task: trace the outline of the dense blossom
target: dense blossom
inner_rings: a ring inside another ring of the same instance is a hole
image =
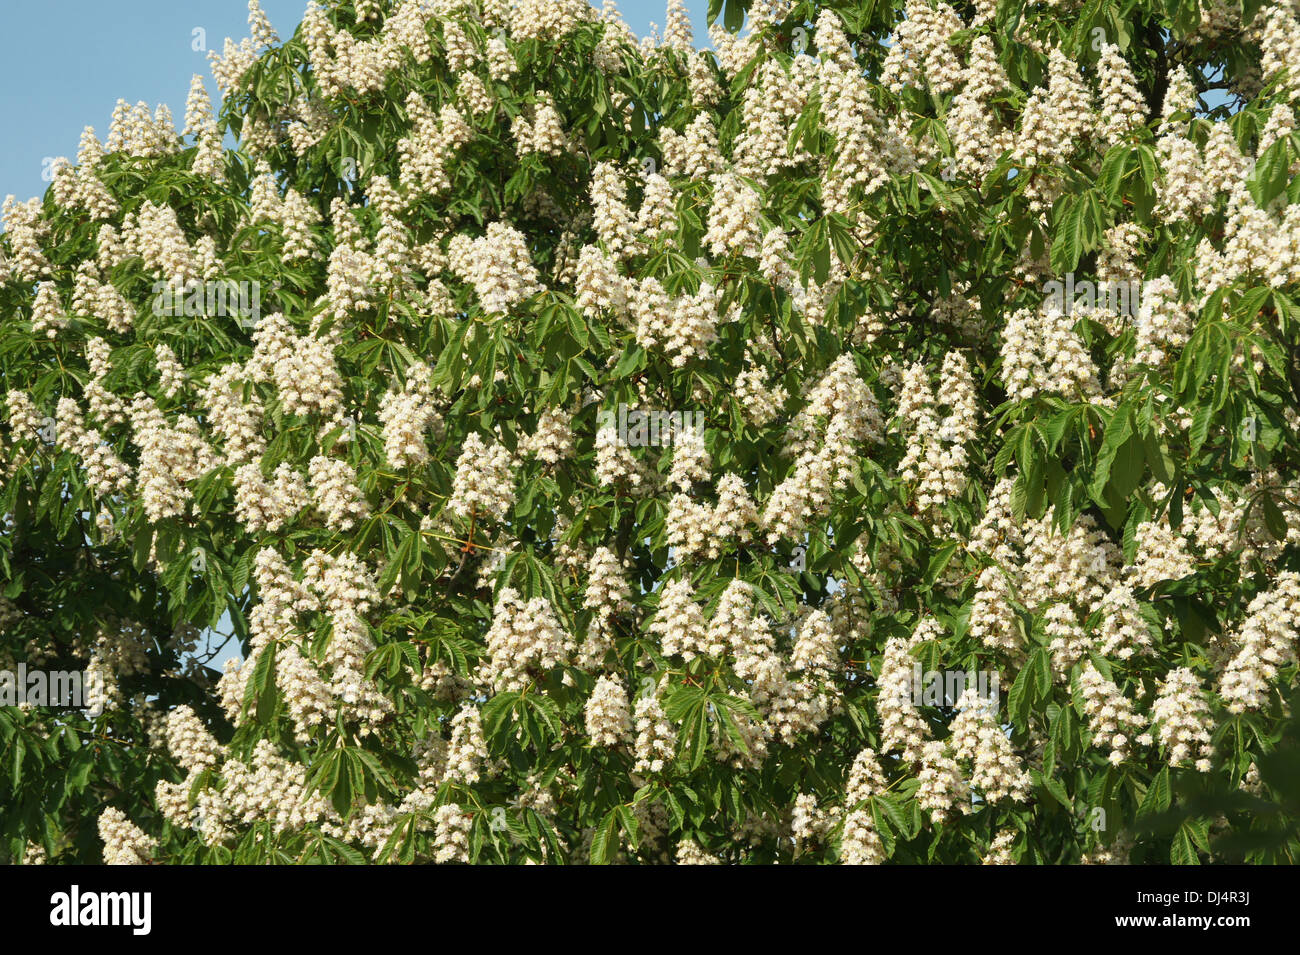
[[[1294,711],[1300,602],[1300,493],[1296,489],[1300,220],[1295,201],[1297,16],[1289,4],[1203,6],[1199,18],[1159,8],[928,0],[837,5],[726,1],[724,21],[748,11],[743,34],[714,25],[700,50],[682,2],[669,0],[662,35],[636,39],[610,2],[599,12],[583,0],[313,0],[287,43],[252,0],[248,37],[211,54],[220,105],[194,80],[179,133],[168,107],[118,102],[103,142],[88,127],[75,160],[54,159],[46,199],[5,198],[0,246],[0,666],[55,664],[87,674],[85,708],[17,707],[0,715],[8,752],[0,859],[126,863],[240,861],[785,863],[1219,861],[1218,832],[1265,825],[1259,818],[1192,818],[1171,838],[1138,819],[1159,802],[1186,814],[1185,780],[1275,798],[1269,765]]]

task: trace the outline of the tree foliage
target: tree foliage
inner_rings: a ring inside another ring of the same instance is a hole
[[[1297,442],[1300,234],[1293,5],[1182,0],[710,3],[712,50],[697,50],[679,9],[657,44],[575,0],[314,4],[293,36],[280,43],[253,4],[253,38],[216,63],[226,95],[216,115],[194,94],[180,138],[166,116],[121,107],[104,147],[90,135],[42,200],[6,204],[0,280],[0,356],[6,414],[0,429],[0,663],[102,674],[104,709],[0,708],[0,851],[27,860],[205,862],[1140,862],[1293,861],[1295,796],[1274,752],[1286,731],[1300,604]],[[925,696],[926,673],[997,675],[991,701]],[[197,647],[218,631],[238,641],[243,663],[219,675]],[[646,412],[702,422],[654,442]],[[253,292],[251,315],[210,297],[223,282]]]

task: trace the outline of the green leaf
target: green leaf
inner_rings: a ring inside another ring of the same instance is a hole
[[[926,569],[923,585],[927,588],[934,586],[957,551],[959,545],[958,541],[951,541],[939,547],[933,554]]]
[[[590,860],[593,865],[607,865],[617,848],[617,832],[619,817],[619,811],[617,807],[608,811],[594,833],[590,849]]]
[[[1290,157],[1288,151],[1289,144],[1287,138],[1281,138],[1270,146],[1259,158],[1248,181],[1250,191],[1256,202],[1261,208],[1265,208],[1284,191],[1289,178]]]
[[[1286,541],[1288,528],[1286,519],[1272,496],[1266,493],[1260,499],[1266,528],[1274,539],[1278,541]]]
[[[1200,865],[1196,849],[1195,840],[1188,825],[1184,823],[1175,834],[1171,845],[1170,862],[1175,865]]]
[[[1072,272],[1076,269],[1083,250],[1082,245],[1084,202],[1077,196],[1067,196],[1059,200],[1056,207],[1059,213],[1055,218],[1052,229],[1052,242],[1050,256],[1051,267],[1058,275]]]
[[[1165,812],[1171,806],[1171,793],[1169,767],[1165,765],[1152,780],[1138,809],[1138,817]]]
[[[1105,490],[1110,480],[1111,470],[1119,450],[1129,439],[1133,433],[1131,407],[1126,403],[1121,403],[1112,414],[1107,424],[1088,492],[1101,504],[1104,500]]]
[[[1068,811],[1073,811],[1073,805],[1067,792],[1061,782],[1050,774],[1041,774],[1040,779],[1045,790],[1064,808]]]
[[[729,32],[737,33],[743,25],[745,16],[745,7],[741,0],[725,0],[726,8],[724,18],[724,26]]]

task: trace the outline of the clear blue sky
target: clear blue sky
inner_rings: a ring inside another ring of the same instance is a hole
[[[220,51],[227,35],[237,42],[248,34],[246,0],[0,0],[0,33],[6,40],[0,63],[0,196],[13,192],[20,200],[44,193],[49,184],[41,178],[46,157],[66,156],[74,161],[82,127],[92,125],[102,140],[106,137],[113,108],[118,99],[168,104],[178,125],[183,124],[185,101],[193,73],[204,76],[215,103],[217,96],[205,52],[194,50],[196,29],[205,30],[205,47]],[[646,35],[652,22],[663,28],[665,7],[663,0],[620,0],[619,9],[637,35]],[[308,0],[262,0],[262,6],[282,38],[290,35],[299,23]],[[697,44],[706,45],[705,22],[707,0],[686,0],[696,27]]]

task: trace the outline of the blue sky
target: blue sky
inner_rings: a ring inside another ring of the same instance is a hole
[[[106,138],[112,111],[118,99],[168,105],[178,123],[183,122],[185,101],[193,73],[204,76],[215,102],[217,94],[204,50],[194,50],[196,44],[220,51],[227,35],[237,41],[247,35],[247,0],[4,0],[0,5],[0,32],[8,41],[0,61],[0,126],[5,132],[0,149],[0,197],[12,192],[21,200],[44,193],[49,184],[41,176],[47,158],[63,156],[74,159],[83,126],[92,125],[101,139]],[[663,0],[620,0],[619,9],[637,35],[647,34],[651,22],[663,27],[665,7]],[[308,0],[262,0],[263,8],[282,37],[290,36],[300,21]],[[696,26],[697,42],[704,43],[707,0],[686,0]]]

